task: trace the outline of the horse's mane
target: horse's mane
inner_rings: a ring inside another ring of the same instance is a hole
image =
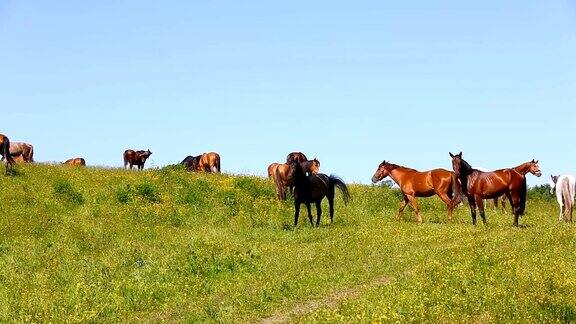
[[[385,165],[389,167],[388,168],[389,170],[393,170],[399,168],[408,169],[406,170],[414,171],[418,171],[415,169],[403,166],[388,162],[385,162]]]

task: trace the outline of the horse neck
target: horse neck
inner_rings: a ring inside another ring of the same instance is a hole
[[[513,168],[516,171],[521,174],[525,176],[526,174],[530,172],[530,163],[525,163]]]
[[[309,182],[308,178],[305,173],[305,172],[298,162],[292,166],[294,169],[293,173],[294,183],[296,187],[300,186],[305,185]]]
[[[400,186],[402,175],[408,172],[415,172],[416,170],[396,165],[392,165],[392,166],[389,172],[389,177]]]

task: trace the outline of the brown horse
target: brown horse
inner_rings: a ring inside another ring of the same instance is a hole
[[[505,194],[513,208],[514,218],[513,226],[518,226],[518,222],[519,216],[524,214],[526,205],[526,200],[527,188],[525,176],[512,169],[503,169],[490,172],[483,172],[472,168],[466,161],[462,159],[462,152],[456,155],[450,154],[454,171],[461,183],[464,193],[468,199],[471,211],[472,223],[476,226],[476,207],[478,206],[482,220],[486,225],[486,220],[484,206],[484,199],[489,199],[498,197]]]
[[[2,134],[0,134],[0,154],[3,158],[1,159],[5,160],[5,173],[8,174],[12,171],[13,165],[16,163],[10,154],[10,142],[8,137]]]
[[[180,163],[184,165],[188,171],[209,172],[221,172],[220,165],[220,155],[214,152],[210,152],[197,156],[188,156]]]
[[[320,225],[322,213],[321,203],[325,196],[328,200],[331,224],[333,223],[334,215],[334,205],[335,187],[339,188],[343,195],[344,203],[347,205],[351,198],[349,191],[345,183],[339,178],[333,175],[328,176],[322,173],[307,175],[300,163],[291,163],[290,165],[294,172],[294,203],[295,207],[294,222],[294,226],[297,226],[299,216],[300,206],[303,202],[307,208],[309,221],[313,227],[314,225],[311,212],[311,204],[315,203],[317,212],[316,227]]]
[[[541,177],[542,173],[541,172],[538,164],[538,160],[533,159],[532,161],[526,162],[520,165],[513,168],[512,169],[516,171],[525,177],[529,173],[537,177]],[[498,205],[498,200],[500,200],[501,205],[504,210],[506,207],[506,201],[507,197],[504,195],[499,198],[494,198],[494,208],[497,209]]]
[[[126,168],[128,164],[132,170],[133,164],[137,166],[138,170],[142,170],[144,169],[144,165],[146,161],[152,153],[149,149],[145,151],[141,150],[136,151],[129,149],[124,152],[123,156],[124,162],[124,167]]]
[[[286,188],[292,188],[294,184],[295,165],[299,165],[299,163],[291,163],[289,164],[278,164],[275,168],[273,179],[275,183],[276,187],[276,192],[279,200],[283,201],[287,199]]]
[[[278,163],[272,163],[268,166],[267,170],[268,178],[273,179],[275,175],[277,167],[281,164]]]
[[[34,152],[33,147],[32,145],[27,143],[21,142],[11,142],[10,145],[10,155],[14,157],[18,156],[22,156],[23,161],[26,162],[34,162],[33,157]]]
[[[303,162],[308,161],[308,158],[301,152],[293,152],[287,155],[286,163],[291,163],[295,161],[299,162]]]
[[[403,201],[400,206],[399,212],[397,217],[400,219],[406,206],[410,203],[416,214],[416,219],[419,224],[423,221],[419,211],[419,206],[416,197],[430,197],[437,194],[443,202],[447,205],[448,211],[448,219],[451,220],[454,207],[460,203],[460,189],[458,181],[455,174],[450,171],[442,169],[436,169],[422,172],[409,168],[383,161],[379,166],[372,178],[372,182],[376,183],[389,175],[399,187],[403,195]]]
[[[71,158],[73,159],[69,159],[64,162],[62,163],[66,165],[79,166],[86,166],[86,163],[84,158]]]

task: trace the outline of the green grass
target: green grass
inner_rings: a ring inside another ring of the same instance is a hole
[[[307,301],[323,299],[337,292],[367,284],[382,276],[394,279],[388,284],[370,286],[354,297],[339,301],[335,307],[322,307],[292,316],[291,321],[317,322],[398,321],[486,322],[517,321],[527,322],[576,321],[576,243],[574,225],[558,223],[556,203],[545,198],[531,198],[528,203],[528,214],[520,220],[526,228],[512,228],[512,215],[507,212],[488,211],[489,226],[471,226],[467,206],[458,210],[452,223],[447,222],[445,208],[437,198],[420,199],[424,224],[417,225],[409,208],[402,222],[394,220],[400,199],[397,191],[382,187],[351,185],[353,203],[346,207],[337,193],[335,224],[330,225],[326,214],[320,228],[312,228],[304,214],[298,227],[293,229],[293,203],[276,201],[273,186],[268,180],[253,177],[188,173],[176,167],[142,172],[107,169],[38,165],[19,166],[16,176],[0,178],[0,321],[183,321],[250,322],[276,314],[282,314]]]

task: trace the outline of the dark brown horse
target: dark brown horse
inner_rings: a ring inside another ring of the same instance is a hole
[[[145,151],[141,150],[136,151],[129,149],[124,152],[123,158],[124,160],[124,167],[126,168],[128,164],[131,170],[134,164],[135,165],[137,166],[138,170],[142,170],[144,169],[144,165],[146,161],[152,153],[149,149]]]
[[[541,177],[542,173],[541,172],[538,164],[538,160],[533,159],[532,161],[526,162],[520,165],[513,168],[512,169],[516,171],[522,175],[525,176],[529,173],[537,177]],[[506,201],[507,197],[504,195],[499,198],[494,198],[494,204],[495,210],[498,206],[498,200],[500,200],[501,205],[504,210],[506,207]]]
[[[209,152],[198,156],[188,156],[180,163],[186,166],[187,171],[210,172],[221,172],[220,161],[220,157],[218,153],[213,152]]]
[[[484,199],[490,199],[498,197],[502,195],[506,195],[513,209],[514,217],[514,226],[518,226],[519,216],[525,213],[527,188],[525,176],[512,169],[503,169],[490,172],[483,172],[472,168],[466,161],[462,159],[462,152],[456,155],[450,154],[454,171],[460,181],[464,193],[468,199],[471,211],[472,223],[476,225],[476,207],[478,206],[482,220],[486,225],[486,220],[484,206]]]
[[[303,162],[308,161],[308,158],[301,152],[293,152],[287,155],[286,163],[291,163],[295,161],[299,162]]]
[[[294,170],[294,202],[295,208],[294,221],[294,225],[297,226],[299,216],[300,206],[303,202],[306,206],[310,223],[314,227],[311,211],[311,204],[315,202],[317,213],[316,226],[320,226],[322,212],[321,203],[325,196],[328,200],[331,223],[333,223],[334,215],[334,205],[335,187],[339,188],[343,195],[344,203],[347,205],[351,198],[349,191],[345,183],[339,178],[333,175],[328,176],[320,173],[307,175],[300,163],[291,163],[291,166]]]
[[[12,169],[15,162],[11,155],[10,154],[10,142],[8,137],[2,134],[0,134],[0,153],[5,161],[5,173],[8,174]]]
[[[13,157],[21,156],[23,161],[26,162],[34,162],[33,157],[34,152],[33,147],[32,145],[27,143],[21,142],[11,142],[10,145],[10,155]]]
[[[416,197],[430,197],[437,194],[443,202],[447,205],[448,211],[448,219],[451,220],[454,207],[460,203],[460,187],[456,176],[453,172],[443,169],[436,169],[422,172],[409,168],[383,161],[378,167],[372,178],[372,182],[377,183],[389,175],[399,187],[403,195],[403,200],[400,206],[397,218],[401,219],[405,207],[410,203],[416,214],[416,219],[418,223],[422,223],[422,218],[420,214],[419,207]]]
[[[66,165],[77,166],[86,166],[86,163],[84,158],[71,158],[73,159],[69,159],[64,162],[62,163]]]

